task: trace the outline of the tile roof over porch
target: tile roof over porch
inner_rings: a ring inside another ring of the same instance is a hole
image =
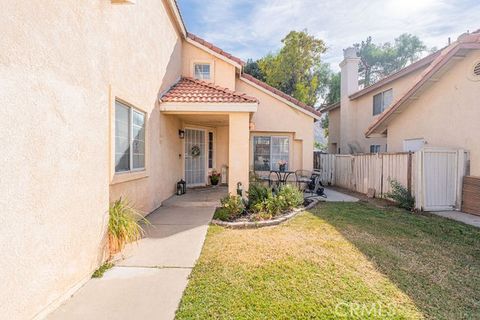
[[[161,102],[204,103],[257,103],[258,101],[255,97],[251,97],[245,94],[240,93],[231,90],[189,77],[183,77],[166,92],[161,96],[160,100]]]

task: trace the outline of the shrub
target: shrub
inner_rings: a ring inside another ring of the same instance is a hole
[[[217,209],[214,214],[213,218],[219,220],[226,221],[230,220],[230,216],[228,210],[224,209],[226,208],[220,207],[222,208],[217,208]]]
[[[286,186],[281,187],[277,195],[277,197],[282,197],[282,210],[287,210],[298,207],[299,206],[303,204],[304,200],[303,193],[296,186],[290,185],[286,185]]]
[[[242,214],[244,210],[244,206],[243,201],[241,197],[236,195],[229,195],[221,199],[221,208],[217,210],[215,215],[218,219],[226,221],[228,220],[232,220],[236,218]]]
[[[148,222],[136,209],[131,206],[127,200],[121,198],[111,204],[109,210],[109,218],[108,233],[110,249],[111,254],[121,251],[124,247],[126,243],[139,240],[144,234],[144,229],[140,226],[139,221]]]
[[[258,214],[263,215],[268,215],[271,217],[275,216],[282,211],[283,206],[284,206],[283,202],[283,198],[278,196],[274,195],[270,192],[267,198],[262,201],[255,204],[252,208],[253,211]]]
[[[249,208],[253,208],[256,204],[260,203],[268,198],[271,193],[271,191],[266,187],[260,184],[257,184],[253,183],[251,184],[250,184],[248,192],[247,191],[248,197],[248,204]]]
[[[412,211],[414,210],[415,204],[415,199],[406,188],[394,179],[390,181],[391,189],[392,189],[390,192],[386,193],[386,197],[396,202],[399,207]]]

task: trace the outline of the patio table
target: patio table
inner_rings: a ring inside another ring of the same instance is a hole
[[[275,182],[271,180],[270,177],[272,174],[276,174],[276,177],[277,175],[279,185],[281,184],[285,185],[287,182],[290,175],[295,174],[295,171],[288,171],[274,170],[270,170],[270,171],[269,177],[270,183]]]

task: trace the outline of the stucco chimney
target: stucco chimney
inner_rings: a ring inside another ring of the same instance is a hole
[[[358,83],[359,79],[358,74],[358,70],[360,59],[357,55],[357,49],[350,47],[343,50],[344,56],[344,60],[340,63],[341,73],[341,82],[340,89],[341,93],[340,124],[340,152],[344,154],[353,152],[350,147],[353,142],[356,128],[355,117],[355,111],[349,98],[350,95],[358,91],[359,87]]]

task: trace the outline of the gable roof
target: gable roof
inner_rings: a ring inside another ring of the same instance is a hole
[[[239,67],[244,66],[246,63],[242,60],[240,58],[236,57],[207,41],[187,31],[186,36],[186,40],[190,39],[192,41],[196,44],[201,46],[205,48],[202,49],[207,49],[229,60],[235,64]]]
[[[194,103],[258,103],[258,99],[231,90],[202,81],[188,77],[183,77],[159,98],[160,102]]]
[[[327,112],[331,111],[340,107],[340,101],[338,101],[329,105],[323,105],[319,110],[319,112],[323,113],[327,113]]]
[[[279,90],[252,76],[243,72],[239,79],[252,83],[257,86],[261,88],[265,91],[265,90],[269,93],[275,95],[277,99],[279,98],[284,102],[292,106],[292,105],[298,108],[300,108],[309,113],[314,115],[314,118],[317,118],[321,116],[321,113],[313,107],[306,104]]]
[[[369,127],[365,133],[367,137],[375,133],[381,133],[385,131],[389,122],[396,117],[396,115],[414,99],[420,94],[422,89],[432,81],[438,81],[433,77],[442,71],[447,64],[456,58],[463,58],[467,50],[480,50],[480,29],[471,34],[464,34],[459,37],[457,41],[444,49],[441,52],[437,57],[422,73],[413,83],[409,90],[389,108],[382,113]]]
[[[393,73],[371,85],[350,95],[349,98],[352,100],[358,98],[378,89],[383,86],[398,79],[411,73],[427,66],[433,62],[440,54],[442,50],[441,49],[417,61],[398,71]]]

